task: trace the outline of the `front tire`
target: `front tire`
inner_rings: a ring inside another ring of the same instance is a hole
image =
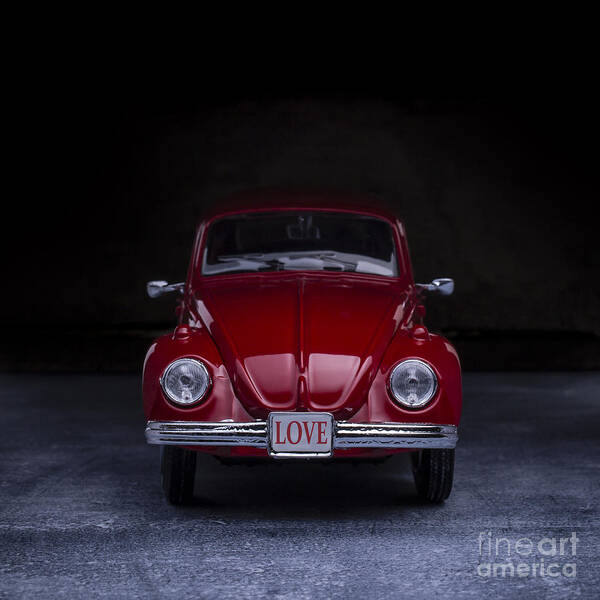
[[[437,450],[426,449],[412,453],[413,474],[418,494],[423,499],[433,503],[440,503],[447,499],[450,494],[452,488],[454,467],[455,453],[454,449],[439,449]]]
[[[181,505],[190,504],[193,499],[194,484],[196,467],[196,452],[189,450],[180,448],[176,446],[161,446],[161,480],[166,499],[173,505]]]

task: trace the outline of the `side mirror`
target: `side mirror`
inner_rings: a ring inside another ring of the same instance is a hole
[[[451,295],[454,290],[454,280],[450,278],[438,278],[433,280],[430,284],[416,284],[418,290],[438,293],[442,295]]]
[[[175,291],[182,293],[185,286],[185,282],[170,284],[166,281],[162,280],[155,281],[149,281],[146,287],[148,296],[151,298],[155,298],[167,293]]]

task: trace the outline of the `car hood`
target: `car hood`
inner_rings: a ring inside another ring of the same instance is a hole
[[[333,412],[339,417],[348,418],[366,401],[369,388],[384,352],[404,316],[408,295],[394,280],[371,276],[322,274],[318,275],[281,275],[214,278],[197,291],[195,298],[196,310],[218,346],[237,396],[252,416],[263,419],[270,411],[308,410]]]

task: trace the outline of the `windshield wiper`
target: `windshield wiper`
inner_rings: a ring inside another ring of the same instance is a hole
[[[316,259],[334,264],[340,266],[342,271],[355,271],[357,267],[357,263],[340,259],[332,252],[315,252],[313,253],[305,253],[288,255],[277,258],[265,258],[265,255],[261,253],[253,253],[234,255],[221,256],[217,259],[221,262],[231,262],[245,260],[267,267],[273,268],[275,270],[296,270],[293,263],[297,261],[300,262],[304,259]],[[290,263],[284,261],[286,260],[291,261]]]
[[[284,266],[279,259],[272,258],[268,259],[261,258],[264,254],[243,254],[239,255],[230,255],[217,257],[220,262],[231,262],[235,261],[246,260],[267,267],[276,267],[276,270],[280,270]]]
[[[334,253],[315,253],[313,254],[302,254],[297,258],[317,258],[321,260],[335,263],[341,265],[345,271],[355,271],[357,267],[357,263],[350,261],[346,261],[336,257]]]

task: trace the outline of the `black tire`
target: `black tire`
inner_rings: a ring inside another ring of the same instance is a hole
[[[412,453],[413,474],[418,494],[423,499],[433,503],[440,503],[447,499],[450,494],[453,482],[454,464],[455,453],[454,449],[446,449],[432,450],[427,449]]]
[[[171,504],[178,505],[190,504],[193,499],[194,484],[196,467],[196,452],[184,449],[174,446],[161,446],[161,482],[166,498]]]

